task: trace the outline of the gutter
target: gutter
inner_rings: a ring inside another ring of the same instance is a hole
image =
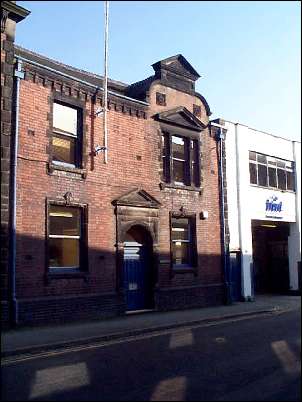
[[[17,201],[17,165],[18,145],[19,123],[19,110],[20,88],[20,80],[24,78],[24,73],[22,70],[22,63],[19,59],[15,68],[14,77],[15,77],[14,88],[15,96],[13,129],[13,139],[14,143],[12,155],[10,196],[11,207],[10,224],[10,252],[9,256],[10,292],[11,309],[12,317],[12,322],[15,327],[18,323],[18,305],[16,295],[16,223]]]
[[[37,62],[35,62],[22,56],[16,55],[15,57],[19,60],[20,60],[38,67],[60,75],[75,81],[91,87],[98,90],[103,91],[104,91],[104,89],[96,85],[90,83],[84,80],[82,80],[74,76],[68,74],[46,66]],[[118,93],[109,90],[108,93],[115,96],[123,99],[128,100],[133,102],[144,106],[149,106],[149,103],[142,101],[137,100]]]

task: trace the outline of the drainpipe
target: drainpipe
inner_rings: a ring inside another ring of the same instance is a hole
[[[20,87],[20,80],[24,78],[24,74],[22,70],[22,61],[18,59],[14,74],[15,78],[14,86],[15,100],[14,108],[13,135],[14,145],[12,155],[11,183],[10,200],[11,205],[10,228],[10,247],[9,264],[10,282],[12,323],[15,327],[18,323],[18,305],[16,295],[16,222],[17,200],[17,166],[18,144],[19,120],[19,109]]]
[[[224,276],[226,292],[226,303],[231,304],[232,302],[230,292],[229,274],[228,263],[228,254],[226,242],[225,214],[225,203],[224,199],[225,195],[224,186],[224,180],[223,161],[222,142],[225,138],[225,135],[223,131],[225,127],[219,124],[215,123],[211,123],[212,126],[220,128],[216,138],[219,148],[219,167],[220,189],[221,215],[222,238],[223,248],[223,264]]]

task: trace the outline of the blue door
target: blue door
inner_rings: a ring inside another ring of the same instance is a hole
[[[141,244],[134,242],[125,242],[124,249],[124,265],[123,269],[124,273],[124,287],[126,296],[127,310],[129,311],[146,309],[152,307],[151,302],[151,293],[152,285],[150,279],[150,265],[148,255],[147,248]]]

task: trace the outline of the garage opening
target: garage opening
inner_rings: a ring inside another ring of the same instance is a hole
[[[254,292],[259,294],[268,293],[272,293],[283,294],[288,292],[289,288],[289,273],[288,250],[289,223],[281,222],[252,220],[252,227],[253,255],[253,280]]]

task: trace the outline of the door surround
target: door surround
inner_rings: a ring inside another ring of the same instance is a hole
[[[136,188],[128,192],[112,202],[115,207],[116,223],[116,289],[118,293],[125,293],[124,289],[123,278],[124,241],[125,243],[126,234],[131,227],[136,226],[141,226],[148,232],[151,237],[152,241],[153,267],[155,279],[155,288],[157,284],[158,260],[159,246],[158,242],[159,236],[159,209],[162,204],[142,189]]]

